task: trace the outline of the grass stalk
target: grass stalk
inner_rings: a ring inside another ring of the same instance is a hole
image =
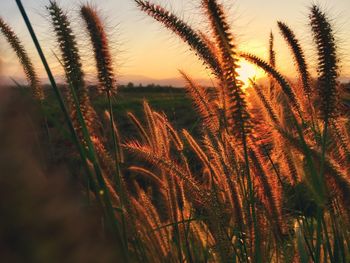
[[[73,88],[71,88],[72,93],[76,106],[77,104],[78,117],[82,124],[83,128],[84,136],[88,141],[89,149],[88,155],[87,154],[80,142],[77,134],[75,131],[73,124],[66,106],[65,105],[63,98],[57,86],[57,85],[47,61],[30,21],[22,4],[21,0],[16,0],[17,5],[20,11],[29,32],[33,41],[38,52],[47,74],[52,87],[58,100],[60,108],[64,114],[65,120],[68,126],[74,141],[78,149],[84,167],[90,178],[94,178],[93,177],[86,161],[89,156],[92,160],[93,164],[96,174],[98,182],[101,188],[104,192],[103,199],[105,203],[108,216],[110,219],[111,228],[118,232],[118,227],[116,221],[112,205],[109,198],[107,189],[98,164],[96,155],[93,150],[93,146],[89,135],[87,131],[85,123],[83,117],[79,108],[79,103],[77,97]],[[123,248],[122,242],[119,242],[121,246]],[[94,179],[89,181],[94,182]]]

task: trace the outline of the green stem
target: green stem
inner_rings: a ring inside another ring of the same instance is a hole
[[[324,218],[324,214],[322,217],[322,224],[326,239],[326,244],[329,257],[331,262],[334,263],[335,263],[334,258],[331,247],[330,242],[329,233],[328,235],[327,226]]]
[[[321,262],[320,261],[321,255],[322,237],[322,221],[321,216],[322,218],[322,212],[320,208],[318,206],[317,211],[317,219],[316,240],[315,263]]]
[[[303,230],[303,234],[304,240],[310,255],[314,262],[315,262],[314,254],[313,251],[314,251],[313,246],[311,241],[311,246],[310,244],[306,234],[309,234],[307,235],[311,236],[310,233],[306,233],[307,229],[309,228],[307,223],[307,219],[302,218],[302,225],[299,221],[299,219],[297,219],[298,224],[299,228]]]
[[[111,130],[113,145],[113,149],[116,173],[115,180],[117,191],[120,196],[121,203],[120,205],[122,210],[121,211],[122,228],[124,243],[127,248],[127,235],[125,218],[124,209],[126,199],[125,192],[123,188],[122,177],[119,163],[120,163],[120,154],[119,138],[117,138],[117,136],[114,118],[114,114],[112,104],[111,95],[111,91],[108,90],[107,93],[108,105],[109,109],[110,121]]]
[[[248,150],[247,145],[246,136],[244,132],[242,132],[242,140],[243,144],[244,156],[246,166],[247,178],[248,187],[249,195],[249,201],[248,212],[250,217],[250,213],[251,214],[253,221],[254,235],[255,233],[254,242],[254,249],[255,247],[254,254],[254,258],[255,262],[260,263],[262,262],[260,247],[260,234],[258,228],[257,220],[255,210],[255,198],[252,180],[251,179],[249,163],[248,154]],[[244,126],[242,130],[244,131]]]

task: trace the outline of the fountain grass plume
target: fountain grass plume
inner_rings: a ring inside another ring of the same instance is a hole
[[[276,67],[276,53],[274,49],[274,36],[272,32],[270,32],[269,43],[269,60],[270,64],[272,67]]]
[[[95,59],[98,75],[98,80],[100,84],[104,91],[112,93],[116,93],[116,81],[113,70],[113,61],[108,43],[108,38],[106,33],[104,29],[104,26],[96,10],[89,5],[83,5],[80,10],[80,14],[85,22],[86,26],[93,48]]]
[[[270,119],[275,125],[279,125],[279,121],[276,112],[275,112],[271,103],[268,99],[264,94],[262,90],[262,87],[260,86],[255,82],[251,80],[250,81],[251,85],[254,89],[258,97],[262,103],[262,104],[267,112]]]
[[[104,26],[96,10],[88,5],[83,5],[80,10],[80,14],[85,22],[88,33],[90,37],[90,40],[93,47],[99,82],[107,96],[108,102],[108,109],[113,146],[114,168],[113,176],[118,194],[121,198],[121,207],[127,206],[127,192],[124,186],[123,178],[120,167],[121,150],[118,135],[115,131],[117,130],[115,125],[112,101],[112,95],[116,93],[117,89],[113,68],[113,61],[108,43],[108,38],[104,28]],[[127,245],[127,236],[125,214],[123,211],[121,215],[122,219],[122,227],[125,244]]]
[[[207,201],[206,195],[203,191],[199,186],[196,180],[193,179],[192,175],[190,175],[178,164],[167,158],[163,158],[163,156],[159,156],[155,153],[152,150],[149,146],[143,145],[135,141],[130,141],[122,146],[129,152],[141,157],[146,160],[150,163],[156,166],[160,167],[169,173],[171,173],[177,176],[183,180],[186,189],[192,197],[196,202],[201,203]]]
[[[93,108],[91,104],[87,88],[85,84],[83,69],[77,41],[72,29],[71,24],[67,16],[61,7],[57,3],[56,1],[50,1],[50,3],[47,7],[57,39],[61,56],[58,59],[65,71],[67,82],[77,95],[78,102],[85,122],[91,137],[95,137],[94,140],[100,139],[98,133],[99,123],[96,111]],[[78,131],[79,135],[83,138],[82,131],[82,126],[77,117],[77,110],[78,106],[74,102],[72,91],[67,94],[67,100],[69,103],[71,114],[75,127]],[[102,146],[102,143],[97,145]],[[104,149],[100,150],[104,152]]]
[[[181,75],[186,81],[186,89],[192,99],[199,114],[203,121],[203,128],[206,127],[214,134],[218,131],[220,127],[220,123],[218,113],[212,103],[211,103],[209,95],[207,90],[199,85],[186,74],[182,71],[180,71]]]
[[[276,67],[276,53],[274,49],[274,36],[271,30],[269,40],[269,61],[270,65],[274,68]],[[270,99],[273,99],[275,96],[276,91],[275,90],[275,85],[274,80],[271,76],[269,79],[270,84],[269,91]]]
[[[0,29],[2,33],[5,37],[7,41],[11,46],[18,58],[26,76],[28,82],[33,92],[34,97],[40,101],[44,101],[44,94],[38,76],[30,59],[23,45],[18,37],[8,24],[0,17]]]
[[[309,17],[315,44],[316,44],[318,57],[318,76],[317,91],[321,100],[321,105],[320,110],[326,125],[328,124],[328,119],[332,118],[336,116],[338,107],[337,103],[338,99],[337,80],[339,67],[335,40],[333,30],[328,18],[324,12],[322,12],[318,6],[315,5],[311,7],[311,13]]]
[[[50,1],[50,4],[46,7],[50,15],[54,31],[56,35],[60,50],[61,54],[61,60],[65,70],[67,80],[71,83],[73,87],[77,92],[79,98],[81,98],[82,94],[86,93],[85,86],[84,78],[84,74],[82,69],[82,65],[77,43],[76,38],[71,28],[69,20],[67,16],[64,12],[58,5],[56,1]]]
[[[153,18],[161,23],[167,28],[176,34],[188,44],[204,62],[206,64],[207,64],[216,76],[221,77],[222,74],[220,64],[210,48],[202,38],[201,35],[191,28],[190,26],[175,15],[158,5],[152,4],[148,1],[139,0],[135,0],[135,1],[139,8]]]
[[[310,100],[311,92],[312,92],[311,88],[310,79],[310,74],[308,70],[308,66],[306,62],[304,53],[299,42],[294,33],[286,24],[280,21],[277,22],[279,28],[282,35],[286,41],[293,54],[295,62],[296,63],[298,72],[302,81],[303,87],[304,92],[308,98],[309,102]]]
[[[228,129],[236,135],[243,141],[245,136],[249,133],[250,128],[249,118],[249,114],[246,107],[247,107],[243,90],[242,89],[242,82],[238,78],[237,67],[238,69],[238,55],[236,50],[236,46],[234,42],[234,38],[230,30],[230,27],[227,21],[226,15],[222,6],[215,1],[211,0],[205,0],[201,2],[207,14],[213,32],[212,32],[221,55],[223,71],[223,78],[228,90],[228,103],[229,101],[228,110]]]

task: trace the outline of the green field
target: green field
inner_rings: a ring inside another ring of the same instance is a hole
[[[129,88],[121,87],[113,97],[113,108],[115,112],[118,126],[121,132],[125,131],[130,134],[131,123],[127,116],[127,112],[131,112],[136,116],[142,119],[143,117],[143,101],[148,101],[152,108],[158,112],[163,112],[175,127],[179,129],[184,128],[195,131],[198,124],[198,120],[191,100],[187,95],[184,89],[180,88],[151,88],[145,87]],[[61,115],[55,97],[51,90],[46,89],[47,99],[44,103],[44,108],[48,115],[49,124],[54,125],[54,122],[57,122],[57,117]],[[95,94],[91,96],[91,102],[98,113],[101,114],[108,108],[107,98],[102,95]]]

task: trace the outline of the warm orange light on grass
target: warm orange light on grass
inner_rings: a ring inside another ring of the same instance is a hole
[[[249,85],[249,79],[258,79],[262,77],[263,77],[264,73],[263,71],[254,65],[244,60],[240,60],[238,63],[239,67],[237,70],[238,75],[239,73],[238,79],[240,80],[244,83],[243,88],[244,89],[246,89]]]

